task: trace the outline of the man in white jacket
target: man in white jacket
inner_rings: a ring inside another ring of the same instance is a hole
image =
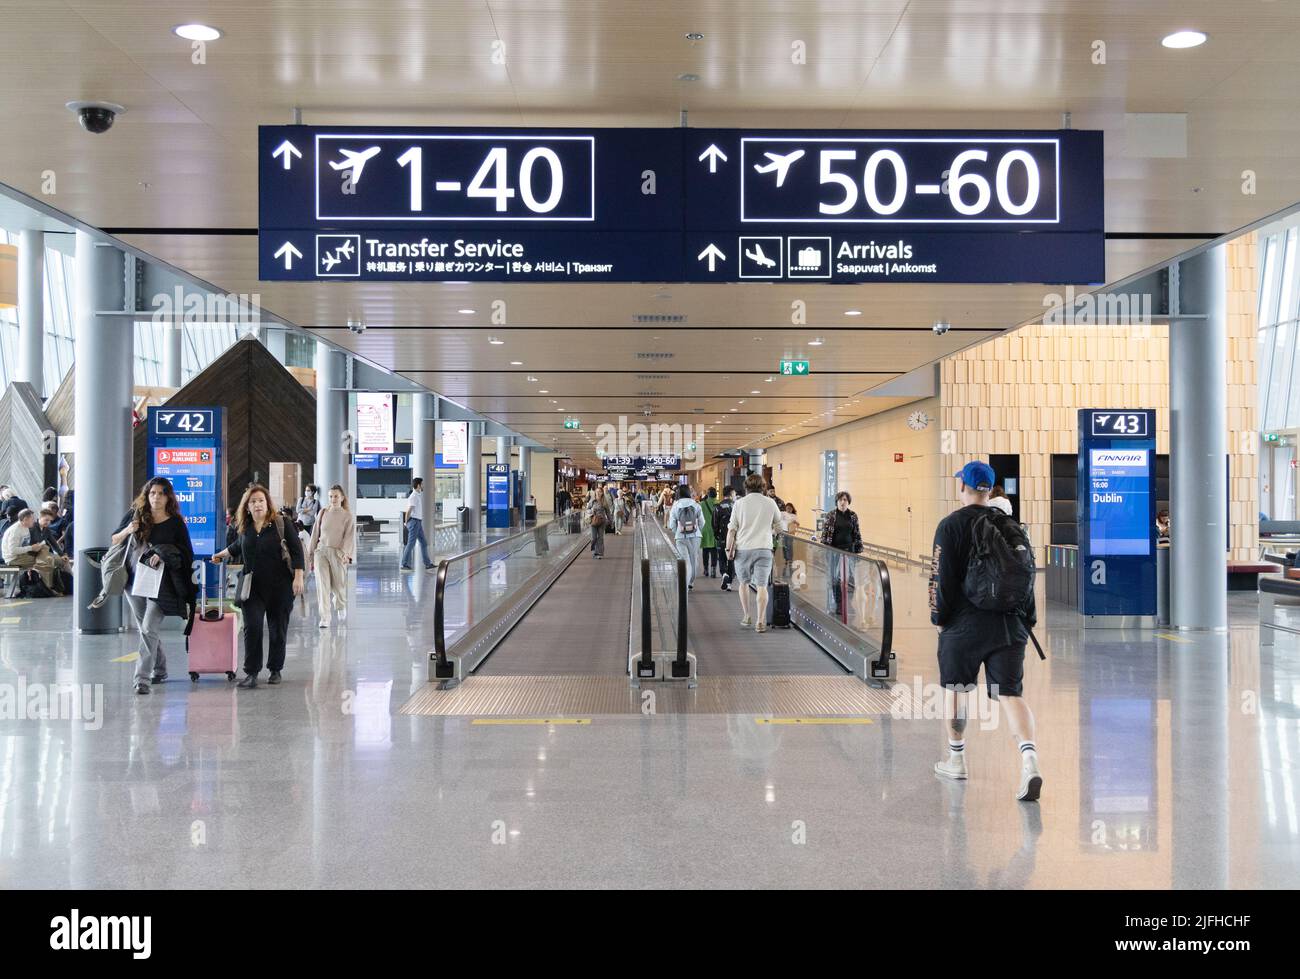
[[[29,509],[23,509],[0,541],[0,555],[7,566],[25,569],[35,568],[47,588],[53,591],[59,591],[55,581],[55,571],[65,566],[66,562],[52,554],[44,540],[34,544],[29,543],[32,528],[35,522],[35,513]]]

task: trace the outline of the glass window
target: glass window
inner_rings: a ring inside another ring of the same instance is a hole
[[[1287,407],[1293,369],[1293,355],[1295,343],[1296,321],[1284,324],[1279,324],[1276,329],[1269,385],[1270,389],[1265,418],[1265,429],[1270,430],[1285,427]]]
[[[1276,295],[1277,291],[1276,266],[1278,235],[1273,235],[1265,239],[1259,295],[1258,320],[1261,326],[1275,323]]]

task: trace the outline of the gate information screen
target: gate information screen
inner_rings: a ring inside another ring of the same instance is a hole
[[[1151,506],[1151,468],[1148,449],[1091,449],[1089,461],[1089,511],[1090,553],[1098,555],[1148,555],[1151,551],[1151,532],[1147,522]]]

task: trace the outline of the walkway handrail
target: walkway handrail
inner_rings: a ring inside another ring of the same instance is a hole
[[[634,544],[638,539],[641,545],[638,550],[637,559],[640,571],[641,620],[640,624],[641,640],[641,657],[639,671],[642,675],[653,676],[652,606],[651,593],[649,544],[644,525],[644,519],[638,507],[634,517]]]
[[[676,657],[672,666],[673,677],[689,677],[688,648],[687,578],[685,560],[679,556],[676,561],[678,609],[677,623],[678,627]],[[669,549],[675,552],[675,545],[664,527],[657,520],[652,518],[652,522],[664,540]]]
[[[454,666],[447,657],[444,629],[445,621],[445,594],[449,567],[452,562],[464,560],[480,553],[530,535],[535,536],[540,532],[544,535],[547,527],[563,519],[558,517],[546,523],[534,525],[513,534],[502,537],[470,550],[439,561],[437,568],[434,601],[434,621],[435,677],[439,679],[453,679],[455,675]]]

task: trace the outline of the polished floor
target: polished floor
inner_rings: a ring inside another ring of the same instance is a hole
[[[432,623],[432,575],[398,573],[394,541],[367,542],[353,586],[355,607],[345,627],[318,630],[312,596],[293,621],[284,685],[240,692],[220,678],[189,683],[178,633],[166,636],[173,678],[143,698],[130,692],[135,635],[75,636],[70,600],[0,603],[0,887],[699,887],[1268,888],[1300,886],[1300,637],[1281,634],[1275,646],[1260,648],[1252,594],[1231,595],[1233,629],[1226,637],[1082,630],[1072,611],[1048,606],[1043,629],[1050,659],[1028,661],[1026,694],[1036,713],[1045,786],[1040,805],[1014,801],[1016,752],[1004,724],[974,722],[968,737],[969,783],[944,783],[930,772],[945,739],[939,721],[926,715],[927,686],[936,680],[933,631],[924,623],[924,580],[914,572],[895,574],[902,712],[833,725],[741,714],[592,714],[548,724],[397,713],[425,684]],[[47,705],[40,692],[85,683],[89,710],[69,720],[69,704]],[[583,643],[584,621],[575,618],[572,641]]]

